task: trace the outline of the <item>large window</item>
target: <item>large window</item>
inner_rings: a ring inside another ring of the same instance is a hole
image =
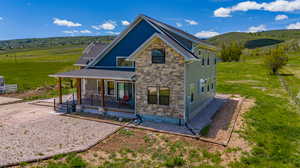
[[[165,53],[164,49],[154,49],[151,51],[152,63],[155,64],[164,64],[165,62]]]
[[[148,90],[148,104],[157,104],[158,102],[158,96],[157,98],[158,92],[157,91],[157,87],[149,87]]]
[[[115,93],[115,85],[114,81],[106,81],[106,95],[114,95]]]
[[[164,87],[160,87],[159,92],[159,104],[162,105],[169,105],[170,90],[169,88]]]
[[[154,104],[165,105],[169,105],[170,103],[170,89],[166,87],[148,87],[148,104]]]
[[[116,57],[116,63],[118,67],[134,67],[134,62],[127,60],[127,57]]]

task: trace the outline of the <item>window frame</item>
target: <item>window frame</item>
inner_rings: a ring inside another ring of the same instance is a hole
[[[158,105],[165,106],[169,106],[170,104],[171,91],[170,87],[160,86],[148,86],[147,89],[147,104],[150,105]],[[161,104],[160,101],[160,92],[161,88],[167,88],[169,90],[168,103],[169,104]],[[150,96],[149,93],[149,88],[155,88],[156,90],[156,103],[149,103],[149,99],[150,101],[149,96]]]
[[[134,68],[135,66],[135,65],[134,61],[128,61],[131,62],[132,65],[130,66],[124,66],[118,65],[118,59],[122,58],[125,59],[123,58],[127,59],[129,57],[123,56],[116,56],[116,67],[123,68]]]
[[[151,64],[165,64],[166,62],[166,52],[164,48],[153,48],[153,50],[152,48],[150,52],[151,58]],[[163,62],[153,62],[153,51],[155,50],[161,50],[163,53]]]
[[[107,96],[111,96],[115,97],[116,95],[116,81],[112,80],[105,80],[105,95]],[[109,94],[108,93],[108,82],[113,82],[114,84],[114,88],[113,95]]]

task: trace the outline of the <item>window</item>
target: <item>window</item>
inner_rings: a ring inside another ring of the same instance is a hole
[[[170,89],[166,87],[148,87],[148,104],[154,104],[165,105],[169,105],[170,101]]]
[[[201,53],[201,50],[198,50],[198,54],[200,57]]]
[[[212,81],[211,85],[211,89],[214,89],[214,83]]]
[[[117,66],[120,67],[134,67],[134,62],[130,61],[127,60],[127,57],[116,57],[117,60],[116,61]]]
[[[208,93],[210,90],[210,86],[211,85],[207,84],[207,89]]]
[[[198,92],[199,94],[204,92],[204,82],[206,82],[202,79],[199,80]]]
[[[210,59],[208,55],[207,61],[207,65],[210,65]]]
[[[170,89],[165,87],[161,87],[159,90],[159,104],[162,105],[169,105],[170,90]]]
[[[190,103],[193,103],[194,101],[194,97],[195,99],[194,95],[195,97],[195,84],[193,83],[191,84],[190,85]]]
[[[205,65],[205,59],[206,58],[202,57],[202,65]]]
[[[106,81],[106,95],[114,95],[115,88],[115,84],[114,81]]]
[[[165,53],[164,49],[154,49],[151,51],[152,63],[155,64],[164,64],[165,62]]]
[[[217,58],[215,56],[214,60],[214,64],[217,64]]]
[[[158,102],[157,96],[158,92],[157,91],[157,87],[149,87],[148,90],[148,104],[157,104]]]

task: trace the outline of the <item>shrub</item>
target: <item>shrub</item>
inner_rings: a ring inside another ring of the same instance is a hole
[[[183,166],[185,164],[185,160],[181,157],[177,157],[179,156],[172,158],[171,158],[167,160],[164,164],[166,167],[172,168],[178,166]]]
[[[228,45],[223,44],[222,47],[222,48],[219,55],[222,60],[222,61],[226,62],[239,61],[242,53],[242,48],[237,42],[233,42]]]
[[[282,46],[278,46],[278,47],[271,49],[270,49],[269,53],[265,56],[264,63],[266,67],[270,70],[271,74],[276,74],[280,68],[281,69],[284,65],[286,65],[288,61],[288,58],[285,52],[285,50]]]

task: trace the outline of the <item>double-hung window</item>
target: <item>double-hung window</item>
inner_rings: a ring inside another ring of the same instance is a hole
[[[205,87],[205,80],[204,79],[200,79],[198,82],[198,93],[200,94],[204,92],[205,90],[204,85]]]
[[[165,50],[163,49],[153,49],[151,52],[152,64],[164,64],[165,62]]]
[[[170,103],[170,89],[167,87],[148,87],[148,104],[154,104],[165,105],[169,105]]]

